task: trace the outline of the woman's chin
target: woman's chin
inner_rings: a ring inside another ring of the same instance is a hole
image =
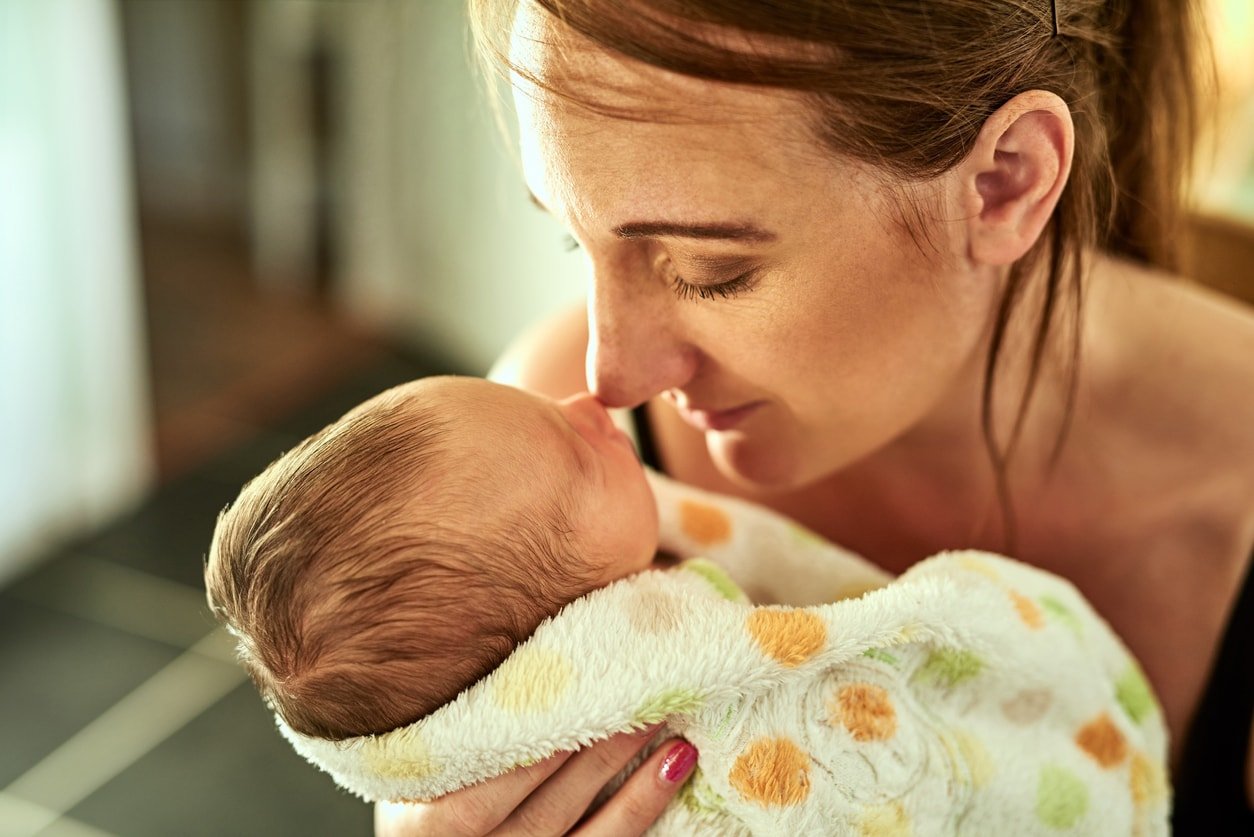
[[[774,493],[797,487],[801,474],[795,454],[777,442],[766,444],[738,431],[706,432],[706,445],[712,461],[723,476],[741,488],[759,493]]]

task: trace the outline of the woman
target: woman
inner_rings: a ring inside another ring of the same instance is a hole
[[[1251,829],[1251,661],[1237,647],[1254,632],[1249,601],[1238,607],[1254,541],[1254,317],[1248,309],[1172,277],[1181,179],[1191,154],[1197,12],[1180,0],[985,0],[760,2],[756,0],[527,0],[517,3],[473,3],[481,50],[512,73],[525,176],[536,202],[563,222],[586,253],[591,273],[587,308],[547,322],[519,342],[497,368],[497,377],[559,397],[587,387],[609,406],[631,408],[660,468],[684,482],[764,502],[895,573],[939,549],[966,547],[1003,551],[1074,581],[1144,663],[1172,731],[1177,831]],[[552,833],[579,822],[597,789],[643,746],[646,738],[622,736],[422,806],[380,806],[379,833]],[[582,827],[589,833],[639,833],[675,793],[690,752],[667,743]]]

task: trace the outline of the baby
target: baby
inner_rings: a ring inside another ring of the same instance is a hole
[[[430,378],[395,388],[358,407],[275,462],[219,518],[205,571],[211,608],[239,639],[240,654],[296,750],[365,799],[430,799],[552,754],[663,720],[699,748],[699,766],[653,830],[663,833],[819,833],[1164,834],[1167,828],[1166,736],[1160,709],[1138,666],[1111,630],[1067,581],[1002,557],[973,552],[945,553],[920,562],[896,580],[761,506],[702,492],[644,471],[629,440],[589,395],[555,401],[477,379]],[[668,572],[651,572],[660,545],[678,556],[706,555],[717,563],[688,560]]]
[[[218,520],[205,571],[210,607],[238,638],[241,657],[264,697],[293,730],[334,740],[389,731],[425,716],[491,671],[546,618],[589,591],[651,566],[657,549],[658,520],[654,499],[631,443],[596,399],[586,394],[558,402],[480,379],[436,376],[396,387],[364,403],[278,459],[248,485]]]

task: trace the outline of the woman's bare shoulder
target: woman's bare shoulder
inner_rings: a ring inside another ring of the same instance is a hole
[[[1137,396],[1152,397],[1152,415],[1181,422],[1175,430],[1209,428],[1212,438],[1254,457],[1254,356],[1254,307],[1185,279],[1124,262],[1110,262],[1102,287],[1095,299],[1096,328],[1107,333],[1097,341],[1107,348],[1105,359],[1116,380],[1121,380],[1120,394],[1132,396],[1129,403],[1148,408]]]
[[[560,399],[587,389],[584,361],[588,339],[586,315],[584,305],[573,305],[535,323],[511,342],[489,372],[489,379]]]

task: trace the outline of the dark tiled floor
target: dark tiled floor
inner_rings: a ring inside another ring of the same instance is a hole
[[[178,648],[0,594],[0,672],[0,706],[4,706],[0,753],[0,786],[6,786],[28,768],[179,655]]]
[[[27,834],[164,835],[369,835],[371,809],[339,791],[329,779],[300,760],[279,737],[268,712],[236,667],[222,662],[230,653],[223,642],[195,645],[214,629],[202,596],[201,567],[216,514],[255,473],[284,450],[362,400],[391,385],[425,375],[456,371],[448,363],[393,352],[340,387],[273,427],[257,429],[249,441],[162,488],[147,504],[103,531],[69,546],[0,593],[0,832],[5,837]],[[126,723],[146,725],[150,716],[153,728],[168,727],[154,743],[129,758],[118,756],[117,738]],[[35,801],[51,826],[17,816]],[[185,693],[207,684],[203,695]],[[57,787],[64,769],[66,789]]]
[[[244,683],[70,811],[70,817],[120,835],[146,836],[219,837],[226,835],[370,835],[372,808],[340,790],[330,778],[305,763],[275,731],[273,721],[250,683]]]

